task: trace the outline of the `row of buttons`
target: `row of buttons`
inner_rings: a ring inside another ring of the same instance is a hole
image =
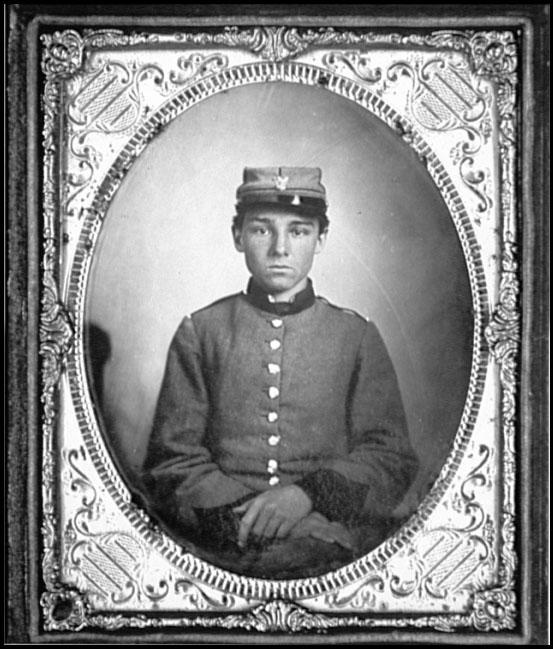
[[[267,471],[270,476],[269,481],[269,486],[275,486],[279,484],[281,478],[277,475],[278,469],[278,463],[276,459],[270,458],[267,464]],[[278,363],[268,362],[267,369],[270,375],[275,376],[280,374],[281,368]],[[275,448],[279,443],[281,439],[280,434],[274,433],[268,437],[268,445]],[[267,391],[268,395],[271,400],[277,399],[280,394],[280,389],[276,386],[270,386]],[[282,348],[282,344],[279,339],[275,338],[268,342],[270,349],[275,352]],[[266,416],[269,423],[277,423],[279,416],[277,411],[271,410]],[[274,318],[269,322],[273,328],[278,329],[283,326],[283,320],[279,318]]]

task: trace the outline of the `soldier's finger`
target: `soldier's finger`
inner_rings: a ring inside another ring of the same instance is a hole
[[[316,520],[321,524],[325,524],[325,525],[329,523],[328,519],[319,512],[315,511],[312,511],[309,516],[311,520]]]
[[[351,543],[346,534],[341,533],[330,526],[325,526],[323,527],[317,527],[312,530],[310,535],[313,537],[328,543],[332,543],[337,544],[346,549],[351,550],[353,549]]]
[[[331,531],[331,535],[334,540],[334,542],[338,544],[346,549],[351,550],[353,549],[351,542],[347,534],[339,531]]]
[[[254,525],[262,505],[257,499],[251,505],[241,520],[238,536],[238,544],[240,547],[244,547],[246,543],[252,527]]]
[[[335,543],[335,541],[331,534],[326,530],[324,530],[319,528],[315,528],[310,531],[310,536],[319,540],[323,541],[327,543]]]
[[[344,548],[348,550],[353,550],[353,546],[349,539],[340,537],[342,538],[336,538],[336,542]]]
[[[275,538],[277,532],[281,526],[281,519],[276,516],[272,516],[269,520],[262,533],[263,537],[267,539],[271,539]]]
[[[353,543],[350,534],[346,528],[342,525],[338,523],[332,523],[332,533],[337,542],[341,545],[347,549],[353,549]]]
[[[274,538],[280,538],[278,539],[286,538],[289,534],[291,530],[289,529],[285,522],[282,522],[277,529],[274,535]]]
[[[258,514],[255,522],[251,530],[251,533],[258,537],[266,536],[264,535],[265,529],[270,522],[274,515],[274,511],[269,508],[265,506],[261,508]]]
[[[286,519],[282,522],[281,529],[282,529],[282,533],[284,536],[288,536],[288,535],[294,526],[294,523],[288,519]]]

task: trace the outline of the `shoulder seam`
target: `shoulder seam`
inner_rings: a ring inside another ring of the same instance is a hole
[[[362,316],[361,314],[356,311],[352,309],[341,307],[330,302],[325,298],[321,296],[317,296],[317,299],[321,300],[323,303],[332,308],[349,315],[356,316],[364,322],[371,322],[370,318]]]

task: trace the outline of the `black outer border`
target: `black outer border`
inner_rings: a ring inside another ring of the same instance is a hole
[[[416,5],[265,5],[261,4],[239,5],[156,5],[153,20],[151,5],[63,5],[9,4],[5,6],[5,36],[8,71],[6,135],[7,199],[6,239],[7,303],[5,348],[7,353],[7,418],[6,467],[7,505],[5,538],[7,574],[5,641],[9,644],[162,642],[167,643],[260,643],[315,644],[343,642],[354,643],[548,644],[548,508],[549,340],[549,4]],[[40,528],[40,402],[38,338],[41,244],[41,197],[38,183],[41,171],[38,27],[44,25],[69,28],[76,23],[92,27],[117,26],[122,28],[177,23],[180,27],[261,24],[327,25],[397,29],[417,27],[481,29],[520,28],[522,35],[522,53],[519,67],[522,83],[521,156],[517,188],[522,198],[518,210],[522,321],[521,372],[517,456],[520,460],[517,476],[517,511],[520,523],[517,541],[521,590],[518,594],[521,614],[516,631],[497,634],[458,632],[450,634],[424,631],[333,631],[325,635],[216,632],[198,629],[135,633],[44,633],[40,627],[39,595],[42,589],[39,574],[41,551]]]

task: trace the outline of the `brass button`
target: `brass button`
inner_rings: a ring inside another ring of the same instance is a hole
[[[278,328],[282,327],[283,323],[283,320],[281,319],[276,318],[271,320],[271,324],[274,328]]]
[[[276,399],[279,395],[280,393],[278,388],[274,386],[272,386],[268,388],[268,395],[270,399]]]
[[[267,418],[270,423],[276,422],[278,418],[278,416],[277,412],[272,411],[267,414]]]
[[[271,350],[275,351],[279,349],[281,347],[281,343],[280,340],[276,339],[274,339],[269,342],[269,343]]]
[[[267,368],[270,374],[275,375],[273,374],[278,374],[280,371],[280,366],[277,364],[273,363],[269,363],[267,366]]]
[[[278,463],[275,459],[270,459],[267,464],[267,469],[268,473],[273,474],[277,473],[278,467]]]
[[[277,446],[280,440],[280,436],[278,435],[271,435],[268,439],[268,444],[271,446]]]
[[[279,484],[280,480],[278,476],[272,476],[269,480],[269,485],[271,486],[275,486]]]

